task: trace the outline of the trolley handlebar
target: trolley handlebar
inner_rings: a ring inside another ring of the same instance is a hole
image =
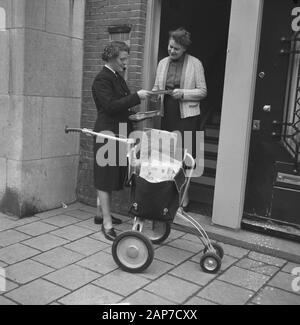
[[[136,143],[134,139],[126,138],[122,138],[109,135],[108,134],[95,132],[89,129],[85,128],[70,128],[67,126],[65,126],[65,132],[66,134],[71,133],[81,133],[93,136],[98,136],[104,138],[121,142],[125,143],[129,145]]]

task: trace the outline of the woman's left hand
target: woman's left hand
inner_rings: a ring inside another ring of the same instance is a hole
[[[176,99],[183,99],[184,93],[182,89],[174,89],[172,93],[172,97]]]

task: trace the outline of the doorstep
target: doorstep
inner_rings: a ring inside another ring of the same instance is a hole
[[[196,213],[189,213],[205,230],[211,240],[220,242],[259,252],[263,254],[271,255],[275,257],[282,258],[298,264],[300,264],[300,244],[289,240],[273,237],[263,234],[250,232],[242,229],[236,230],[220,226],[213,224],[210,217],[201,215]],[[173,224],[173,228],[195,234],[197,231],[193,226],[179,217],[175,217]]]

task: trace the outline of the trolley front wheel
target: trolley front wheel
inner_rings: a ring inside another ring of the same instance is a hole
[[[112,248],[112,254],[115,261],[118,266],[125,271],[132,273],[136,273],[141,272],[148,268],[152,262],[154,257],[154,250],[151,241],[143,234],[137,231],[126,231],[117,236],[113,243]]]
[[[143,232],[150,240],[153,244],[159,244],[165,241],[168,237],[171,231],[171,226],[169,222],[155,221],[154,221],[148,220],[150,221],[145,221],[143,228]]]
[[[222,260],[224,256],[224,251],[222,247],[222,246],[217,243],[211,243],[212,247],[214,248],[215,252],[220,258]],[[204,254],[208,252],[209,252],[209,250],[208,246],[205,246],[204,250],[203,251]]]
[[[220,257],[216,254],[214,253],[208,252],[204,254],[203,254],[200,260],[200,265],[203,271],[209,273],[216,273],[220,270],[221,266],[221,261]]]

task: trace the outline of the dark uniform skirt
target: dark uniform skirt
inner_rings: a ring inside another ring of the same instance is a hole
[[[108,156],[108,152],[103,153],[103,149],[100,153],[99,151],[103,146],[107,144],[108,140],[106,139],[104,143],[96,143],[96,136],[94,139],[94,185],[97,190],[108,192],[122,190],[124,186],[126,179],[127,174],[126,145],[116,142],[116,151],[111,153],[112,161],[103,166],[103,160],[107,160]],[[122,162],[120,165],[119,157],[122,156]]]
[[[179,101],[172,97],[173,96],[166,95],[164,99],[164,115],[161,121],[161,127],[162,129],[170,132],[177,131],[181,132],[182,140],[182,149],[187,149],[188,153],[192,154],[195,159],[196,155],[196,132],[199,126],[200,116],[189,117],[182,119],[180,113],[180,108]],[[184,137],[184,131],[190,131],[191,137],[191,142],[187,138],[185,144]]]

